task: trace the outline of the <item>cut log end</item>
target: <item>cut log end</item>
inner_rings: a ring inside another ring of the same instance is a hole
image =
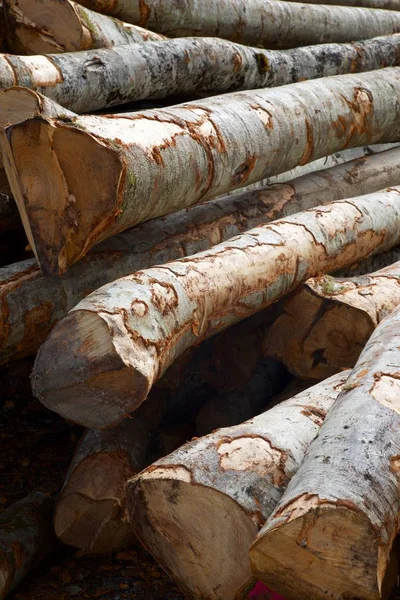
[[[6,12],[7,20],[13,23],[8,28],[8,44],[12,52],[23,54],[36,54],[55,53],[82,50],[84,32],[78,17],[72,5],[68,2],[55,2],[51,0],[17,0],[6,0]]]
[[[59,123],[56,127],[42,119],[15,126],[9,136],[10,161],[5,166],[24,224],[29,223],[34,215],[35,227],[30,228],[29,240],[44,273],[51,274],[64,272],[67,266],[79,260],[93,244],[102,239],[102,231],[110,218],[122,211],[119,200],[116,196],[120,180],[124,175],[118,156],[113,150],[95,141],[93,137],[77,129],[73,130]],[[28,95],[23,96],[29,106]],[[92,214],[96,205],[96,216]]]
[[[300,516],[292,515],[280,515],[275,530],[272,524],[268,534],[263,530],[251,549],[250,554],[254,575],[289,600],[305,597],[311,600],[354,598],[366,600],[378,600],[381,596],[382,579],[386,568],[386,560],[383,568],[379,569],[378,545],[375,532],[370,523],[362,514],[346,507],[339,507],[334,504],[318,504],[318,499],[312,512],[307,509]],[[288,520],[283,525],[279,522],[286,516]],[[357,546],[355,551],[355,539]]]
[[[57,412],[65,418],[80,424],[97,429],[102,429],[116,425],[128,414],[139,406],[147,396],[149,389],[148,381],[138,370],[125,365],[115,350],[105,321],[95,314],[88,311],[76,311],[71,313],[53,329],[46,345],[39,351],[32,377],[32,385],[37,398],[48,408]]]
[[[177,467],[167,471],[161,468],[157,469],[128,486],[128,502],[132,506],[131,519],[135,532],[144,545],[151,549],[152,554],[169,573],[172,577],[176,576],[185,594],[189,599],[207,598],[217,600],[231,600],[242,597],[253,583],[248,555],[248,550],[257,532],[257,526],[239,505],[226,495],[205,486],[190,484],[190,472],[184,468]],[[173,478],[169,479],[169,472]]]

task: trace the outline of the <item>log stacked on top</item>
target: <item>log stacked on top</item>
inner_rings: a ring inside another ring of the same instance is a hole
[[[35,257],[0,267],[0,364],[37,354],[31,378],[33,392],[45,407],[85,428],[61,490],[49,496],[39,491],[7,509],[0,518],[0,595],[2,599],[54,546],[54,538],[85,553],[108,554],[141,541],[190,599],[225,600],[245,598],[259,580],[286,599],[378,600],[389,596],[398,575],[393,547],[398,530],[398,362],[400,206],[400,9],[395,0],[343,0],[342,5],[262,0],[206,0],[200,13],[196,2],[85,0],[85,7],[69,0],[3,0],[1,32],[10,53],[0,55],[0,143],[1,149],[0,242],[27,234],[26,250]],[[146,110],[134,102],[157,100],[165,105]],[[351,278],[331,274],[348,268]],[[293,374],[299,377],[281,394]]]

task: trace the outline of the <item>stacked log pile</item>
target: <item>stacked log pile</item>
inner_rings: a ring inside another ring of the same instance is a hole
[[[138,546],[143,545],[189,600],[386,600],[395,592],[400,570],[396,537],[399,532],[400,489],[399,401],[400,335],[400,4],[398,0],[4,0],[0,7],[0,385],[4,386],[0,439],[16,444],[11,411],[31,413],[29,424],[49,419],[70,436],[55,462],[62,464],[56,477],[49,471],[15,486],[9,465],[0,465],[0,598],[6,598],[32,572],[33,594],[19,590],[18,600],[55,596],[49,573],[60,567],[65,588],[56,597],[124,599],[130,586],[115,576],[118,592],[110,584],[98,593],[73,584],[61,564],[65,557],[93,556],[97,574],[120,561],[146,561]],[[40,454],[57,446],[56,433],[43,440]],[[143,597],[134,584],[130,597],[160,600],[149,588]],[[41,569],[53,592],[34,586]],[[3,496],[3,470],[11,492]],[[168,600],[183,599],[173,590]]]

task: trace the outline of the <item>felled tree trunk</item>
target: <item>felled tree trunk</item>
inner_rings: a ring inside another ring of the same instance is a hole
[[[78,260],[97,242],[139,223],[177,210],[294,167],[342,149],[368,143],[398,141],[400,137],[400,69],[390,68],[358,76],[347,75],[300,83],[275,89],[241,92],[166,109],[115,116],[89,116],[63,117],[60,108],[59,119],[46,117],[39,106],[44,98],[30,90],[15,88],[1,94],[1,106],[7,112],[14,103],[28,104],[30,111],[43,117],[8,127],[1,139],[6,171],[25,226],[29,241],[45,273],[61,273]]]
[[[52,525],[52,518],[53,500],[45,494],[38,492],[32,494],[3,511],[0,515],[0,599],[4,598],[17,586],[27,573],[38,565],[54,546],[55,540]]]
[[[243,192],[233,197],[227,197],[211,201],[171,215],[163,219],[151,221],[119,235],[95,247],[84,259],[59,278],[42,277],[34,259],[0,269],[0,330],[0,364],[10,359],[20,358],[35,353],[54,325],[88,293],[109,282],[138,270],[201,251],[255,226],[315,206],[323,199],[330,201],[352,196],[394,185],[400,180],[400,149],[395,149],[376,155],[372,154],[339,166],[302,177],[287,184],[252,192]],[[236,362],[234,377],[243,369],[243,353]],[[219,360],[223,360],[228,352],[226,346],[219,354]],[[232,344],[230,344],[229,355],[233,361]],[[252,348],[246,348],[247,359]]]
[[[400,188],[391,188],[385,191],[323,206],[251,230],[200,254],[135,273],[101,288],[81,302],[53,330],[39,351],[36,361],[32,381],[36,395],[47,407],[78,423],[101,429],[117,423],[144,401],[154,383],[175,359],[187,349],[271,304],[317,273],[328,272],[375,252],[382,251],[400,242]]]
[[[139,43],[164,39],[163,36],[92,11],[70,0],[4,0],[4,12],[6,23],[7,41],[10,51],[16,54],[32,54],[55,53],[84,50],[92,48],[100,48],[131,43]],[[48,78],[55,79],[57,83],[61,83],[63,75],[58,69],[56,64],[43,59],[40,65],[41,74],[35,74],[46,84]],[[95,69],[96,65],[91,68]]]
[[[135,536],[127,518],[125,487],[126,481],[145,467],[149,443],[154,429],[158,426],[162,416],[162,404],[151,402],[151,409],[146,405],[131,418],[124,420],[115,428],[102,432],[91,429],[84,434],[73,459],[56,509],[54,524],[56,534],[63,543],[80,548],[86,552],[97,554],[109,553],[134,542]]]
[[[44,94],[70,110],[80,113],[117,105],[137,100],[163,98],[167,96],[200,92],[226,92],[241,89],[251,89],[277,86],[315,78],[347,73],[363,72],[385,67],[398,65],[400,60],[400,35],[396,34],[352,44],[326,44],[284,51],[271,51],[243,46],[215,38],[185,38],[145,44],[133,44],[84,52],[30,57],[7,55],[0,56],[0,87],[5,89],[14,85],[23,85]]]
[[[184,3],[167,4],[162,0],[83,0],[85,6],[108,14],[112,14],[129,22],[144,26],[172,37],[197,36],[215,36],[255,46],[260,45],[270,48],[294,47],[325,42],[348,42],[396,32],[400,30],[400,19],[397,12],[315,5],[305,5],[267,0],[207,0],[203,2],[200,10],[196,0],[188,0]]]
[[[352,279],[345,279],[322,276],[308,281],[279,308],[279,315],[268,330],[264,342],[264,351],[267,356],[273,356],[284,363],[293,374],[301,378],[324,379],[344,368],[353,368],[360,354],[372,333],[381,320],[393,311],[400,302],[400,261],[370,275]]]
[[[254,571],[262,580],[289,599],[303,597],[313,600],[331,598],[359,598],[363,600],[374,600],[381,597],[381,589],[392,545],[398,530],[400,504],[399,489],[400,424],[399,383],[400,353],[400,309],[398,308],[375,329],[360,357],[332,411],[281,501],[261,532],[250,553]]]
[[[373,8],[383,9],[390,10],[395,10],[400,11],[400,0],[324,0],[324,5],[332,5],[353,6]],[[317,0],[303,0],[303,3],[312,4],[318,4]],[[290,1],[297,1],[295,0],[287,0]]]
[[[235,427],[221,429],[208,436],[194,440],[151,466],[129,482],[127,488],[129,514],[131,523],[140,540],[178,584],[188,599],[231,600],[243,597],[253,584],[248,551],[260,528],[273,510],[288,482],[299,466],[308,446],[316,435],[324,417],[342,388],[348,374],[342,373],[300,394],[253,419]]]

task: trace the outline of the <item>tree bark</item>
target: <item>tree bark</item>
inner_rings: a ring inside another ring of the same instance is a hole
[[[105,284],[141,269],[201,251],[260,224],[316,206],[324,198],[327,202],[357,195],[395,185],[400,179],[400,150],[396,148],[380,154],[366,156],[343,165],[301,177],[287,184],[281,184],[267,189],[250,192],[242,191],[239,195],[218,199],[141,225],[98,245],[77,264],[61,277],[44,277],[33,259],[0,269],[0,363],[36,353],[54,325],[86,295]],[[228,353],[225,347],[219,358]],[[239,372],[236,367],[234,377]]]
[[[43,94],[69,109],[78,113],[88,112],[137,100],[162,98],[172,95],[206,92],[211,93],[279,86],[305,80],[347,73],[363,72],[385,67],[398,65],[400,60],[400,34],[349,44],[326,44],[283,51],[271,51],[253,48],[214,38],[187,38],[142,44],[133,44],[84,52],[50,55],[26,56],[0,55],[0,86],[5,89],[17,85],[26,86]]]
[[[398,32],[400,27],[400,20],[397,12],[384,11],[361,8],[295,4],[268,0],[208,0],[200,4],[195,0],[189,0],[184,3],[166,4],[161,0],[84,0],[83,4],[94,10],[117,16],[125,21],[137,24],[165,34],[170,37],[201,36],[215,36],[254,46],[260,45],[270,48],[283,48],[328,42],[348,42]]]
[[[108,47],[130,43],[140,43],[164,39],[164,36],[148,31],[144,29],[92,11],[70,0],[4,0],[4,14],[6,21],[7,42],[11,52],[15,54],[39,54],[68,52]],[[42,78],[45,82],[48,77],[54,77],[58,83],[62,80],[62,75],[55,64],[43,59],[41,64]]]
[[[0,514],[0,599],[5,598],[32,569],[36,567],[51,550],[54,546],[55,539],[53,534],[52,521],[53,500],[47,495],[40,492],[36,492],[11,506]]]
[[[259,535],[250,553],[255,574],[289,599],[306,597],[311,600],[331,598],[358,598],[364,600],[374,600],[381,597],[381,588],[392,545],[398,531],[400,500],[398,492],[399,486],[400,427],[399,382],[400,309],[398,307],[392,314],[381,322],[370,338],[333,409],[278,506]]]
[[[276,89],[241,92],[165,109],[115,116],[85,116],[50,118],[40,108],[44,98],[32,91],[16,88],[1,94],[3,108],[17,101],[29,104],[31,112],[43,117],[8,127],[1,137],[3,156],[8,177],[25,226],[28,239],[44,273],[61,273],[78,260],[97,242],[139,223],[177,210],[294,167],[342,149],[368,143],[398,141],[400,137],[400,69],[389,68],[359,76],[347,75],[295,84]]]
[[[384,191],[323,206],[258,227],[199,254],[135,273],[101,288],[82,301],[52,331],[38,353],[32,379],[35,394],[47,407],[80,424],[101,429],[115,425],[144,401],[153,384],[174,361],[184,351],[273,303],[318,273],[329,272],[400,243],[400,188],[391,188]]]
[[[400,11],[400,0],[324,0],[324,5],[332,5],[353,6],[373,8]],[[318,0],[303,0],[303,3],[310,4],[318,4]],[[294,2],[297,0],[289,0],[288,1]]]
[[[382,319],[391,313],[400,304],[400,261],[370,275],[351,279],[322,276],[309,280],[278,308],[278,316],[266,333],[264,343],[264,352],[266,356],[272,356],[284,363],[291,373],[301,378],[323,379],[343,369],[353,368],[360,354],[372,333]]]
[[[260,528],[271,513],[290,479],[299,467],[306,451],[346,380],[348,373],[343,373],[313,387],[253,419],[235,427],[221,429],[206,437],[193,440],[170,455],[158,461],[129,482],[127,486],[128,508],[131,524],[142,543],[179,585],[188,599],[231,600],[242,598],[254,583],[251,572],[248,551]]]

